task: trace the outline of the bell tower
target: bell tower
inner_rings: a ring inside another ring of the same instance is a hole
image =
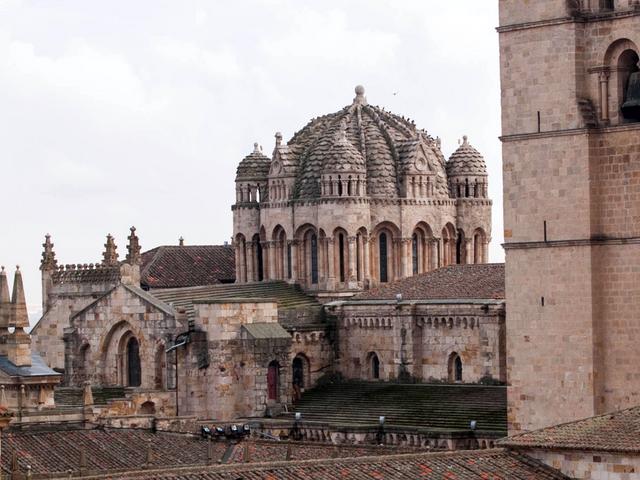
[[[640,251],[640,121],[631,113],[638,87],[634,91],[640,41],[640,6],[637,0],[500,0],[500,47],[502,99],[504,206],[506,269],[509,429],[511,434],[568,421],[640,403],[640,374],[635,366],[640,362]]]

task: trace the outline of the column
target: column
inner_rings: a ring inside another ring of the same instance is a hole
[[[264,243],[265,247],[263,253],[263,261],[265,253],[267,257],[265,272],[265,279],[270,280],[276,279],[276,241],[268,241]]]
[[[465,256],[465,263],[468,264],[473,264],[473,240],[474,239],[470,238],[464,240]]]
[[[298,278],[298,263],[297,259],[298,247],[298,240],[288,242],[291,246],[291,278],[292,282],[296,282]]]
[[[357,238],[351,235],[348,239],[348,255],[349,259],[348,270],[348,283],[355,283],[357,280],[357,268],[356,261],[357,263],[356,252],[356,244]]]
[[[234,246],[235,266],[235,271],[236,269],[235,276],[235,283],[242,283],[241,273],[242,269],[240,254],[240,246],[238,242],[236,242]]]
[[[368,286],[370,283],[370,244],[368,235],[362,235],[362,245],[363,263],[362,270],[363,268],[362,275],[363,281],[365,282],[365,286]]]
[[[438,238],[431,238],[428,245],[429,251],[429,270],[434,270],[438,268]]]
[[[599,93],[600,108],[601,114],[601,121],[608,124],[609,118],[609,95],[608,91],[609,71],[601,71],[599,74],[599,82],[600,86]]]
[[[331,236],[330,238],[326,238],[326,242],[325,240],[328,262],[327,261],[328,266],[327,277],[326,288],[332,291],[335,287],[335,271],[334,252],[334,240]]]
[[[412,275],[412,253],[411,249],[412,239],[410,238],[404,238],[399,241],[399,245],[401,258],[400,262],[401,266],[399,278],[403,278],[408,277]]]
[[[254,275],[254,263],[255,255],[254,242],[250,241],[245,243],[246,246],[245,251],[248,252],[244,255],[248,258],[246,258],[246,272],[247,282],[252,282],[255,280]]]

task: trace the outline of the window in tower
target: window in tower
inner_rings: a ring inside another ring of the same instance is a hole
[[[380,282],[388,282],[388,256],[387,233],[381,232],[379,238],[379,264],[380,278]]]

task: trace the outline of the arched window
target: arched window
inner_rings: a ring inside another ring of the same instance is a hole
[[[310,250],[311,272],[311,284],[318,284],[318,248],[317,235],[313,232],[310,238]]]
[[[339,271],[340,282],[345,282],[345,249],[344,234],[339,232],[338,237]]]
[[[343,195],[343,191],[342,180],[340,175],[338,175],[338,183],[337,187],[338,193],[337,191],[339,197]]]
[[[291,244],[287,244],[287,278],[290,279],[292,278],[292,249]]]
[[[631,120],[635,121],[640,120],[640,105],[638,105],[640,92],[640,81],[637,77],[639,57],[637,53],[630,49],[623,52],[620,56],[618,62],[618,71],[620,86],[620,92],[622,93],[621,106],[622,115],[627,120]]]
[[[379,358],[376,353],[372,353],[370,357],[371,378],[374,379],[380,379],[380,363]]]
[[[419,252],[420,246],[419,241],[420,241],[417,233],[412,234],[412,270],[414,275],[419,274],[419,263],[420,265]]]
[[[462,230],[459,230],[457,239],[456,244],[456,264],[466,264],[466,241],[464,233]]]
[[[254,241],[256,252],[257,279],[258,281],[262,281],[264,278],[263,254],[262,244],[258,235],[254,236]]]
[[[139,343],[135,337],[131,337],[127,344],[127,385],[129,386],[136,387],[141,385],[141,370],[139,350]]]
[[[267,387],[268,399],[272,400],[277,402],[279,398],[279,372],[280,366],[277,361],[273,361],[269,363],[267,371]]]
[[[460,355],[453,351],[449,357],[448,368],[448,372],[449,382],[453,383],[456,382],[462,382],[463,378],[463,368],[462,361]]]
[[[615,5],[614,0],[600,0],[600,9],[604,11],[611,11],[615,9]]]
[[[384,283],[388,281],[388,243],[387,234],[383,231],[379,236],[379,262],[380,282]]]

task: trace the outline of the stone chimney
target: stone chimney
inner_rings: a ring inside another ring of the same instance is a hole
[[[31,366],[31,337],[23,330],[29,326],[29,322],[25,296],[21,272],[17,266],[14,278],[12,298],[11,299],[11,316],[9,325],[14,327],[14,332],[8,335],[6,345],[8,359],[16,366]]]
[[[118,258],[117,247],[115,243],[114,238],[111,234],[108,234],[106,243],[104,244],[105,250],[103,253],[103,257],[102,266],[118,266]]]
[[[128,236],[128,240],[126,260],[120,267],[122,283],[138,286],[140,285],[141,246],[140,245],[138,236],[136,234],[136,229],[133,225],[130,229],[130,235]]]
[[[53,248],[54,244],[51,242],[51,238],[49,234],[45,234],[45,243],[42,244],[43,248],[42,258],[40,267],[42,280],[42,300],[43,314],[50,308],[49,295],[53,285],[52,274],[57,270],[58,266]]]

